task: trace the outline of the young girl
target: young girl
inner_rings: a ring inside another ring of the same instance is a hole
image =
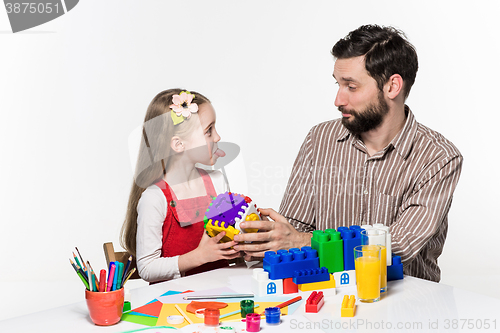
[[[122,246],[136,258],[139,275],[148,282],[164,281],[216,268],[227,266],[227,259],[233,259],[241,255],[231,247],[237,242],[218,243],[225,233],[210,238],[204,231],[203,216],[209,204],[217,194],[228,190],[224,177],[220,171],[206,171],[195,167],[196,163],[213,166],[218,158],[226,154],[216,146],[220,138],[215,128],[215,112],[209,100],[201,94],[177,89],[170,89],[160,93],[153,99],[148,108],[143,127],[143,133],[133,185],[130,193],[126,219],[122,228],[121,237]]]

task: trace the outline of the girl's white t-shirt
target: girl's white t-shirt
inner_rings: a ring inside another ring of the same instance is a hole
[[[142,194],[137,207],[138,216],[137,221],[136,252],[137,269],[142,279],[149,282],[169,280],[181,277],[181,273],[179,272],[178,261],[179,256],[169,257],[161,257],[162,241],[162,229],[167,213],[167,204],[165,195],[159,187],[153,184],[146,189]],[[212,181],[215,190],[217,194],[223,193],[229,190],[228,185],[224,176],[219,170],[206,170]]]

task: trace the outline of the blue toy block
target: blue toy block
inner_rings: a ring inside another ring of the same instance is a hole
[[[330,275],[326,267],[323,267],[319,269],[310,269],[295,271],[294,273],[293,282],[296,284],[303,284],[319,282],[328,281],[330,280]]]
[[[389,281],[403,279],[403,265],[401,262],[401,257],[399,256],[392,256],[392,264],[391,266],[387,266],[387,281]]]
[[[319,260],[317,251],[307,246],[300,249],[294,248],[287,250],[279,250],[278,252],[270,251],[265,252],[265,255],[263,261],[263,269],[269,273],[269,278],[273,280],[292,278],[294,277],[294,272],[299,270],[320,268],[319,265]]]
[[[351,270],[355,270],[354,257],[354,250],[353,250],[355,246],[361,245],[361,228],[358,226],[351,226],[350,228],[344,227],[340,227],[336,230],[341,233],[341,236],[343,240],[343,244],[344,248],[343,250],[344,260],[344,271]]]

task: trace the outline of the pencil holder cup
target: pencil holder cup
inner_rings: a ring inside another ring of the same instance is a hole
[[[94,292],[85,290],[85,295],[90,317],[91,319],[96,325],[105,326],[116,324],[120,321],[122,315],[124,303],[124,287],[118,290],[109,292]]]

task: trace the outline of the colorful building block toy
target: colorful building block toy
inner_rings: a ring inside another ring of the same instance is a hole
[[[402,279],[404,278],[403,271],[403,265],[401,262],[401,257],[399,256],[393,256],[392,259],[392,264],[391,266],[387,266],[387,281],[397,280]]]
[[[209,236],[213,237],[222,231],[226,231],[226,235],[221,239],[221,242],[227,242],[233,240],[235,235],[241,232],[257,232],[257,229],[248,229],[242,230],[239,225],[243,221],[252,221],[261,220],[260,214],[257,210],[256,206],[249,197],[243,195],[230,192],[226,192],[218,195],[210,204],[204,216],[204,226]]]
[[[315,230],[311,239],[311,247],[319,252],[318,254],[321,267],[326,267],[330,273],[339,272],[344,270],[343,240],[341,238],[341,234],[333,229],[326,229],[325,231],[319,230]]]
[[[386,251],[387,259],[386,257],[387,265],[389,267],[392,263],[392,237],[390,233],[389,227],[384,225],[380,223],[378,223],[373,225],[362,225],[361,228],[364,229],[377,229],[386,231],[386,243],[385,241],[386,247]]]
[[[355,270],[348,270],[350,271],[335,272],[333,275],[335,279],[336,283],[336,287],[356,286],[356,277]]]
[[[296,284],[303,284],[319,282],[328,281],[330,280],[330,275],[327,268],[323,267],[319,269],[311,269],[299,270],[294,272],[293,282]]]
[[[287,279],[283,279],[283,293],[285,294],[298,293],[298,285],[293,282],[293,278],[285,278]]]
[[[307,291],[318,290],[323,290],[324,294],[328,296],[334,296],[336,293],[336,282],[333,275],[330,275],[330,280],[328,281],[319,282],[303,284],[298,285],[298,289],[303,292]]]
[[[348,295],[344,295],[344,296],[341,307],[341,317],[354,317],[356,308],[355,301],[355,296],[351,294],[350,298]]]
[[[344,266],[344,270],[355,270],[354,261],[354,254],[353,250],[355,246],[361,245],[361,227],[354,225],[348,228],[346,227],[340,227],[336,230],[341,233],[342,241],[343,239]]]
[[[302,247],[301,249],[293,248],[289,250],[269,251],[266,252],[263,260],[263,267],[265,271],[269,272],[269,277],[274,280],[294,277],[294,272],[299,270],[319,268],[319,259],[317,255],[317,251],[309,247]]]
[[[317,313],[321,309],[324,304],[324,299],[323,292],[320,291],[319,294],[317,291],[313,291],[307,300],[305,306],[305,312],[310,313]]]
[[[252,273],[252,280],[251,285],[252,291],[255,296],[261,297],[271,295],[283,295],[283,280],[279,279],[277,280],[273,280],[269,279],[269,274],[261,268],[255,268]]]

